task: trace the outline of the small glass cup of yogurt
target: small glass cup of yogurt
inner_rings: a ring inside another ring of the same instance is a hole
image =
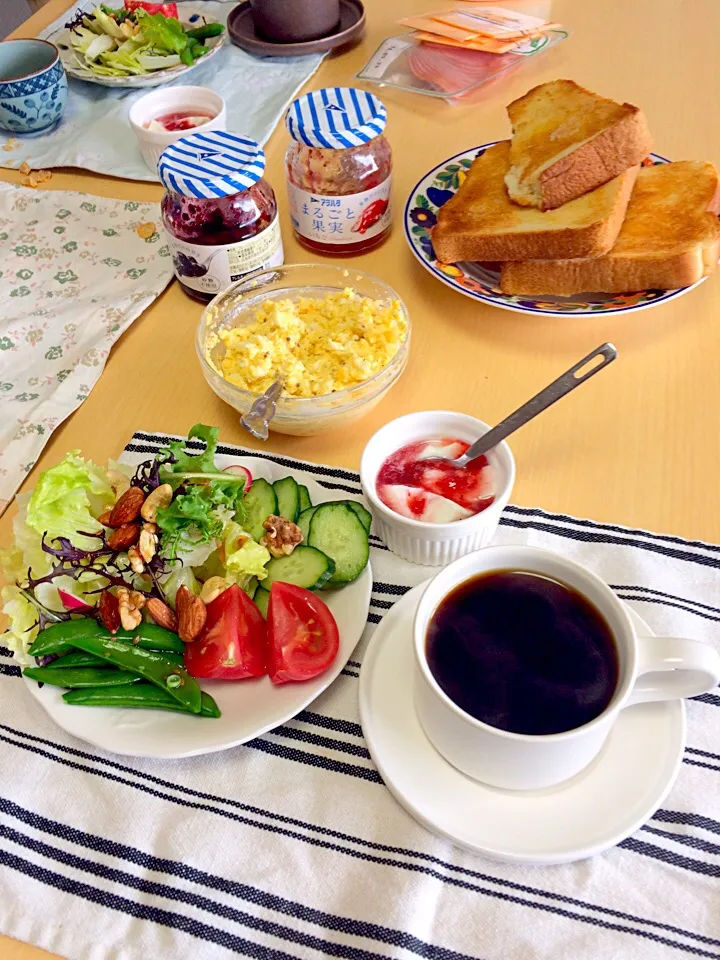
[[[371,438],[363,453],[360,472],[363,491],[371,506],[376,531],[392,552],[411,562],[436,566],[444,565],[466,554],[489,544],[497,528],[500,516],[510,496],[515,476],[515,464],[510,448],[503,442],[466,468],[457,468],[446,462],[462,455],[471,444],[490,429],[489,425],[469,415],[447,411],[428,411],[405,416],[389,422]]]

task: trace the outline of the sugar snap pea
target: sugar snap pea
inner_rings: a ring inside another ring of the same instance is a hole
[[[108,669],[112,667],[107,661],[79,650],[74,650],[67,654],[61,656],[52,663],[53,668],[97,667],[103,669]],[[179,666],[183,666],[184,660],[181,654],[167,651],[163,651],[163,656],[171,660]]]
[[[138,674],[167,692],[192,713],[199,713],[201,706],[201,689],[196,680],[188,674],[186,670],[161,654],[151,650],[138,647],[124,641],[95,636],[75,637],[74,643],[80,649],[106,660],[115,666]]]
[[[62,697],[69,704],[74,705],[160,709],[189,713],[180,703],[160,688],[142,682],[131,686],[115,687],[100,687],[71,690]],[[203,691],[199,716],[217,718],[222,714],[213,698]]]
[[[137,674],[126,670],[99,669],[95,667],[82,667],[59,669],[54,666],[26,668],[23,672],[25,676],[38,682],[68,688],[97,687],[130,685],[138,682],[142,678]]]
[[[185,32],[190,39],[201,40],[218,36],[224,32],[224,28],[223,24],[217,23],[208,23]]]
[[[85,636],[89,635],[100,636],[108,633],[97,621],[91,618],[81,618],[52,624],[44,629],[38,636],[29,648],[30,655],[37,657],[68,652],[72,649],[74,639],[78,636]]]
[[[192,51],[188,45],[180,52],[180,59],[183,64],[190,66],[192,66],[194,62],[194,57]]]
[[[108,669],[110,666],[107,662],[83,651],[75,650],[61,656],[52,663],[53,668],[97,667],[96,668]]]
[[[92,618],[87,617],[50,625],[41,632],[32,644],[29,650],[31,656],[38,657],[54,654],[65,654],[80,645],[74,642],[77,637],[86,636],[113,638],[142,648],[183,653],[184,645],[178,635],[157,625],[144,622],[132,632],[120,630],[113,636],[97,621]]]

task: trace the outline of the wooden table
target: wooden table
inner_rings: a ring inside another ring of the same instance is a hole
[[[357,468],[366,439],[385,422],[407,412],[431,408],[461,410],[494,423],[602,341],[613,341],[621,357],[610,369],[528,426],[512,442],[518,470],[513,502],[711,541],[720,541],[720,432],[715,404],[720,405],[720,278],[711,279],[686,297],[637,314],[603,318],[527,317],[481,305],[450,291],[423,270],[407,249],[399,217],[409,190],[429,168],[459,151],[509,134],[504,105],[536,83],[565,76],[608,96],[643,106],[660,154],[675,159],[708,159],[720,164],[720,129],[702,103],[720,88],[720,65],[716,53],[720,8],[714,0],[699,0],[691,5],[664,0],[557,1],[552,4],[517,1],[506,5],[551,16],[570,28],[570,40],[494,86],[474,104],[455,106],[385,89],[381,95],[389,112],[388,136],[394,148],[395,230],[382,249],[357,259],[357,265],[391,282],[407,303],[413,322],[413,347],[407,373],[383,403],[351,431],[314,438],[270,437],[270,448],[303,458]],[[99,383],[83,406],[53,434],[28,482],[74,447],[100,462],[118,454],[136,428],[184,434],[196,420],[220,425],[222,440],[255,446],[238,424],[237,415],[208,389],[199,370],[192,339],[202,309],[173,284],[115,345]],[[325,62],[311,82],[312,87],[347,85],[383,37],[399,32],[395,20],[425,8],[414,0],[367,1],[369,33],[359,48]],[[137,200],[160,200],[161,187],[63,170],[46,187]],[[267,143],[267,174],[280,199],[287,262],[311,260],[292,239],[284,199],[282,159],[288,136],[281,125]],[[31,37],[69,5],[67,0],[53,0],[16,33]],[[0,937],[0,955],[6,960],[37,960],[46,953]],[[12,507],[0,522],[0,543],[9,541]],[[18,174],[0,169],[2,179],[19,183]]]

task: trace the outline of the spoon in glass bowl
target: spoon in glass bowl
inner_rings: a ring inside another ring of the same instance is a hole
[[[269,424],[275,414],[277,403],[283,389],[285,380],[284,374],[279,376],[252,405],[249,411],[240,418],[240,423],[251,435],[260,440],[267,440],[269,433]]]
[[[463,455],[456,459],[433,457],[434,460],[440,460],[455,467],[465,467],[471,462],[484,454],[543,411],[600,371],[617,358],[617,349],[610,343],[605,343],[594,350],[580,361],[475,442]],[[601,357],[601,362],[592,364],[589,368],[582,372],[593,361]]]

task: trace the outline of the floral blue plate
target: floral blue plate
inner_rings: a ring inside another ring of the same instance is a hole
[[[617,294],[584,293],[570,297],[547,296],[542,298],[507,295],[499,291],[499,272],[490,264],[467,262],[444,264],[437,262],[432,246],[431,231],[436,222],[438,209],[458,190],[474,160],[495,143],[488,143],[458,154],[437,166],[420,180],[412,191],[405,208],[404,222],[405,234],[411,249],[423,267],[451,288],[473,299],[514,312],[536,315],[558,315],[612,314],[636,311],[681,296],[699,284],[674,290],[648,290]],[[646,163],[665,163],[669,160],[652,153]]]

